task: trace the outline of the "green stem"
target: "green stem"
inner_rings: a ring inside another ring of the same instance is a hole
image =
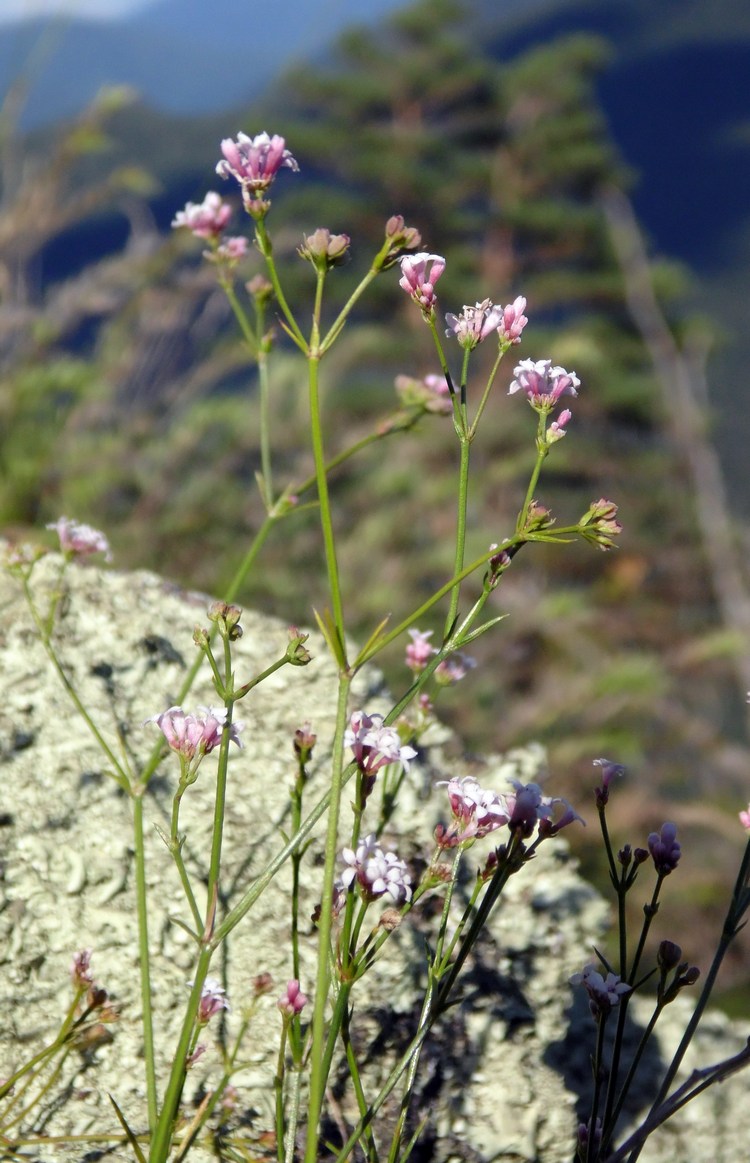
[[[308,348],[305,338],[300,329],[288,304],[281,285],[273,256],[273,249],[271,240],[266,230],[263,219],[255,219],[255,225],[256,241],[265,261],[270,280],[273,286],[275,295],[288,326],[290,335],[302,351],[306,353]]]
[[[333,528],[330,505],[320,410],[319,379],[319,357],[311,355],[309,361],[310,416],[312,445],[314,454],[322,533],[324,542],[329,588],[333,611],[334,622],[338,636],[341,656],[345,658],[344,619]]]
[[[457,517],[455,543],[454,576],[459,575],[463,569],[465,553],[470,451],[470,439],[463,435],[460,439],[460,464],[459,471]],[[457,618],[461,584],[459,581],[451,591],[449,609],[446,618],[444,635],[447,639]]]
[[[530,479],[523,505],[519,515],[516,528],[519,534],[525,527],[529,509],[534,497],[542,466],[549,450],[545,439],[546,427],[546,413],[539,413],[537,432],[537,455]]]
[[[154,1042],[148,916],[143,810],[143,795],[146,787],[142,785],[132,795],[136,905],[138,936],[139,961],[144,1057],[149,1128],[153,1135],[157,1122],[157,1097]]]
[[[343,778],[343,738],[345,729],[350,681],[344,675],[340,677],[335,731],[333,745],[331,787],[325,850],[325,864],[322,889],[318,945],[318,966],[316,979],[310,1060],[307,1141],[305,1157],[306,1163],[317,1163],[319,1124],[326,1080],[323,1069],[325,1042],[325,1016],[330,984],[329,956],[331,939],[333,894],[338,848],[338,829]]]

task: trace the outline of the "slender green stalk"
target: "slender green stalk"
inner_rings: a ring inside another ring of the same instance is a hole
[[[149,1129],[153,1133],[157,1123],[157,1098],[150,961],[147,888],[146,879],[143,808],[143,795],[146,789],[142,784],[132,795],[136,905],[138,936],[139,962],[145,1073]]]
[[[255,220],[255,231],[257,244],[264,258],[277,301],[288,326],[290,336],[301,350],[306,353],[308,349],[306,340],[300,329],[288,304],[281,285],[273,256],[273,249],[271,240],[266,230],[263,218]]]
[[[538,417],[537,438],[537,454],[524,501],[517,523],[517,532],[521,532],[526,525],[529,509],[534,497],[542,466],[550,449],[545,438],[547,413],[540,413]]]
[[[281,1034],[276,1069],[274,1077],[275,1105],[276,1140],[278,1163],[284,1163],[285,1127],[284,1086],[286,1059],[287,1024],[284,1020]]]
[[[114,753],[102,735],[79,696],[61,664],[51,641],[51,629],[46,627],[36,607],[27,577],[23,581],[24,593],[44,649],[77,712],[85,723],[103,753],[112,765],[114,770],[108,773],[122,789],[130,794],[130,790],[133,772],[126,768]]]
[[[210,946],[203,946],[200,951],[194,979],[183,1022],[160,1112],[152,1138],[149,1156],[149,1163],[166,1163],[171,1149],[172,1139],[186,1072],[186,1065],[197,1017],[203,987],[209,967],[211,956]]]
[[[327,470],[325,459],[320,409],[319,378],[319,358],[311,356],[309,362],[310,416],[312,445],[315,462],[321,525],[324,543],[330,597],[332,604],[334,621],[342,653],[345,654],[345,640],[343,610],[328,487]]]
[[[339,680],[339,691],[333,747],[331,788],[325,849],[325,864],[322,889],[319,929],[318,967],[316,979],[310,1060],[307,1139],[305,1159],[307,1163],[317,1163],[319,1124],[326,1081],[324,1070],[325,1016],[330,984],[329,956],[332,926],[332,906],[338,844],[338,829],[343,778],[343,739],[346,721],[348,698],[351,680],[342,675]]]
[[[472,440],[476,433],[478,425],[489,398],[500,363],[507,350],[509,345],[501,345],[491,371],[481,399],[469,431],[469,435]]]
[[[454,576],[460,575],[464,565],[468,495],[470,455],[470,441],[465,435],[460,438],[460,460],[458,486],[457,519],[456,524],[454,569]],[[449,635],[457,618],[461,584],[459,580],[451,591],[449,609],[446,615],[444,637]]]

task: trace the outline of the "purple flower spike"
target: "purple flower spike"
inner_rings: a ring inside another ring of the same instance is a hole
[[[659,833],[651,833],[648,838],[648,847],[654,862],[657,873],[661,876],[665,876],[671,873],[677,866],[681,853],[681,848],[676,839],[677,826],[668,822],[663,824]]]

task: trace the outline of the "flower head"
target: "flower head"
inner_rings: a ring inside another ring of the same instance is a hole
[[[453,411],[449,387],[444,376],[435,374],[430,374],[421,379],[400,375],[396,377],[395,384],[396,390],[403,405],[409,408],[418,408],[422,411],[445,415],[451,415]]]
[[[528,323],[528,319],[524,314],[526,307],[526,299],[522,296],[518,296],[513,303],[505,306],[502,310],[502,320],[497,329],[500,342],[511,345],[516,345],[520,343],[523,330]]]
[[[747,810],[743,810],[739,812],[739,817],[740,821],[744,828],[750,831],[750,802]]]
[[[450,654],[439,663],[435,670],[435,681],[442,686],[448,686],[453,685],[465,678],[469,671],[477,666],[476,660],[470,656],[458,651]]]
[[[162,732],[169,746],[187,760],[191,760],[197,755],[202,756],[210,752],[220,743],[223,729],[227,718],[227,708],[198,708],[203,712],[203,716],[187,714],[177,705],[162,713],[148,718],[145,723],[155,722]],[[232,723],[230,729],[230,739],[241,747],[239,733],[244,727],[239,723]]]
[[[83,949],[75,954],[73,960],[71,967],[71,979],[75,990],[88,990],[94,983],[94,979],[91,971],[90,964],[92,952],[90,949]]]
[[[402,276],[398,283],[421,308],[426,317],[432,315],[437,297],[434,290],[435,285],[445,269],[445,258],[424,251],[413,255],[404,256],[400,261]]]
[[[402,215],[393,215],[387,221],[385,227],[385,237],[389,244],[389,247],[385,262],[384,267],[392,265],[402,250],[414,250],[421,245],[421,235],[417,228],[407,226]]]
[[[183,210],[177,212],[171,224],[173,228],[187,228],[197,237],[208,239],[217,238],[223,231],[232,214],[232,207],[223,201],[220,195],[214,191],[209,191],[206,195],[203,202],[199,204],[188,202]]]
[[[509,811],[508,827],[512,831],[518,831],[522,837],[526,838],[530,836],[539,821],[551,819],[553,814],[553,805],[556,801],[548,797],[544,797],[540,786],[535,783],[524,784],[515,779],[511,781],[515,789],[515,795],[509,793],[507,800]]]
[[[324,270],[341,263],[346,259],[350,241],[349,235],[343,234],[331,234],[329,229],[320,227],[312,235],[304,236],[303,243],[298,249],[298,254],[312,263],[316,268]]]
[[[614,779],[624,775],[625,769],[622,765],[612,762],[604,758],[600,758],[593,761],[593,765],[601,768],[601,785],[595,791],[597,805],[601,807],[605,806],[609,798],[609,786]]]
[[[562,395],[566,393],[576,396],[580,381],[574,372],[568,372],[560,366],[552,366],[551,360],[534,361],[529,358],[520,362],[514,370],[514,378],[509,389],[509,395],[523,390],[532,407],[540,411],[548,411],[556,405]]]
[[[348,890],[355,882],[359,884],[365,898],[371,901],[387,894],[396,906],[412,899],[411,880],[406,864],[393,852],[384,852],[373,833],[360,842],[355,850],[344,848],[342,852],[342,858],[345,868],[341,878],[342,885]]]
[[[657,873],[661,876],[668,875],[676,868],[680,858],[681,850],[680,844],[676,841],[676,834],[677,828],[675,824],[668,822],[662,825],[659,833],[651,833],[648,838],[648,847],[654,862]]]
[[[278,135],[269,136],[265,131],[252,138],[240,131],[236,140],[224,139],[221,143],[222,159],[217,163],[216,172],[223,178],[234,177],[241,186],[244,205],[251,212],[264,212],[268,205],[262,197],[274,180],[280,168],[286,167],[296,172],[300,169],[296,160],[285,146],[285,139]]]
[[[111,560],[111,553],[108,541],[104,534],[88,525],[77,522],[62,515],[56,522],[47,524],[46,528],[53,530],[58,534],[61,550],[71,557],[83,557],[98,552],[103,552],[107,561]]]
[[[205,252],[209,257],[227,264],[233,265],[246,256],[248,249],[248,239],[244,236],[229,236],[216,248],[215,252]]]
[[[545,432],[547,444],[551,444],[558,441],[566,435],[566,427],[572,417],[572,412],[568,409],[564,409],[559,415],[556,420],[551,423]]]
[[[414,748],[402,744],[397,730],[384,725],[383,717],[376,714],[371,716],[361,711],[352,714],[349,725],[344,736],[344,744],[352,750],[356,763],[364,775],[373,776],[381,767],[400,762],[407,771],[410,762],[417,754]]]
[[[440,844],[444,847],[452,847],[467,840],[481,838],[508,823],[508,807],[505,797],[489,789],[484,789],[474,777],[468,776],[461,778],[455,777],[439,784],[446,787],[454,822],[449,829],[441,829],[438,838]]]
[[[582,536],[605,551],[615,546],[614,538],[622,532],[622,525],[616,518],[618,509],[616,504],[601,497],[598,501],[592,503],[587,511],[579,521],[579,531]]]
[[[281,1012],[286,1017],[293,1017],[299,1015],[310,999],[302,992],[300,984],[298,980],[292,978],[288,983],[285,991],[277,1001],[277,1005]]]
[[[225,995],[226,991],[217,980],[211,977],[206,977],[203,985],[198,1009],[197,1020],[201,1025],[205,1025],[214,1015],[222,1010],[230,1010],[230,1005]]]
[[[474,348],[497,328],[503,318],[503,309],[493,305],[489,298],[473,306],[465,305],[460,316],[450,313],[445,316],[448,327],[445,334],[449,337],[455,335],[460,346],[470,350]]]
[[[631,991],[632,987],[626,983],[622,982],[619,976],[609,971],[605,978],[598,970],[595,964],[591,963],[585,966],[582,972],[572,975],[569,982],[574,985],[583,984],[589,996],[589,1004],[592,1015],[597,1021],[608,1014],[611,1010],[619,1004],[621,996]]]
[[[406,647],[405,654],[406,666],[415,674],[419,674],[424,670],[430,658],[435,655],[437,649],[428,643],[433,634],[433,630],[423,631],[411,628],[408,632],[412,640]]]

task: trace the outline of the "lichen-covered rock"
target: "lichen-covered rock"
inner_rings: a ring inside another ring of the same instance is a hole
[[[73,953],[90,947],[96,979],[108,989],[121,1014],[110,1039],[70,1056],[44,1104],[8,1134],[25,1135],[17,1156],[37,1160],[82,1160],[120,1135],[109,1094],[138,1133],[146,1128],[134,882],[131,804],[107,773],[106,759],[75,709],[39,641],[17,580],[1,574],[0,773],[2,777],[0,915],[0,1077],[6,1077],[53,1038],[71,999],[69,972]],[[562,840],[543,843],[536,859],[513,878],[463,979],[461,998],[424,1048],[413,1123],[428,1118],[414,1159],[570,1163],[577,1092],[585,1087],[593,1024],[567,984],[601,934],[607,908],[578,875]],[[147,718],[175,703],[194,653],[193,628],[206,623],[207,597],[178,591],[151,573],[129,574],[79,567],[68,570],[56,637],[64,671],[110,747],[137,770],[160,737]],[[293,732],[308,720],[319,737],[306,804],[312,808],[326,789],[327,752],[334,718],[336,673],[321,641],[312,637],[314,660],[307,668],[285,667],[255,689],[236,711],[246,728],[230,766],[220,913],[234,905],[283,843],[294,771]],[[289,870],[285,866],[217,954],[212,971],[225,985],[232,1008],[213,1029],[229,1045],[250,999],[255,975],[270,972],[278,988],[257,1004],[233,1082],[238,1092],[233,1119],[258,1157],[263,1133],[273,1127],[272,1081],[281,1021],[274,1002],[292,974],[289,934]],[[167,756],[146,797],[148,905],[158,1076],[164,1085],[194,964],[192,940],[174,919],[187,918],[182,888],[158,829],[167,829],[178,772],[175,756]],[[390,938],[377,965],[356,988],[353,1037],[371,1083],[384,1076],[416,1027],[424,979],[424,941],[434,929],[436,911],[427,899]],[[445,811],[444,792],[434,784],[454,774],[478,774],[484,784],[503,790],[510,774],[533,779],[541,763],[538,748],[467,764],[446,757],[447,732],[437,727],[407,777],[389,838],[414,865],[429,855],[432,830]],[[746,1155],[750,1117],[742,1075],[705,1096],[655,1137],[641,1159],[733,1163]],[[183,803],[184,858],[196,885],[204,887],[212,820],[215,758],[207,756]],[[249,680],[283,653],[288,637],[284,624],[246,611],[243,638],[234,645],[238,683]],[[304,859],[302,985],[309,994],[314,983],[315,937],[309,918],[320,890],[320,828]],[[218,1039],[190,1072],[185,1098],[190,1111],[221,1071]],[[741,1045],[719,1016],[710,1016],[698,1051],[702,1062],[717,1060]],[[354,683],[353,705],[371,712],[389,709],[379,673],[370,667]],[[332,1110],[345,1125],[355,1118],[342,1067],[336,1069],[331,1090]],[[51,554],[36,566],[32,584],[41,604],[59,576],[60,558]],[[217,701],[204,672],[185,701],[190,708]],[[659,1062],[646,1063],[644,1101],[654,1092]],[[190,1158],[215,1159],[214,1149],[198,1144]],[[670,1016],[665,1037],[677,1041],[680,1023]],[[131,1159],[130,1148],[119,1145],[106,1157]],[[381,1117],[394,1118],[395,1098]]]

